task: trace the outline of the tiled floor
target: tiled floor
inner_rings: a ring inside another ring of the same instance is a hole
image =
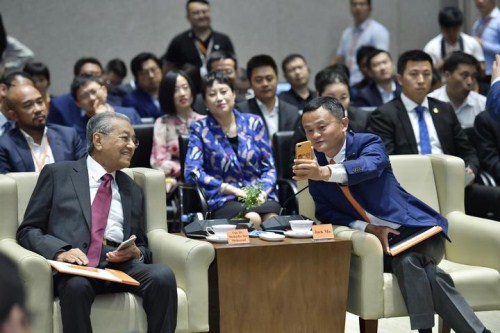
[[[411,331],[408,317],[400,317],[402,318],[380,319],[378,326],[378,333],[404,333],[417,332],[415,331]],[[490,311],[488,312],[477,312],[478,316],[486,327],[493,333],[500,333],[500,311]],[[359,333],[358,317],[348,313],[346,319],[346,326],[345,333]],[[436,326],[433,330],[433,333],[438,333],[437,324],[438,320],[436,316]]]

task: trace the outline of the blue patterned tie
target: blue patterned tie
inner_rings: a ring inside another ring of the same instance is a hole
[[[4,133],[8,132],[11,129],[12,125],[11,127],[11,123],[12,122],[8,121],[2,125],[2,133]]]
[[[415,110],[418,116],[419,131],[420,141],[421,154],[431,154],[432,152],[431,148],[430,139],[427,126],[425,120],[424,113],[426,109],[425,107],[421,106],[416,106]]]

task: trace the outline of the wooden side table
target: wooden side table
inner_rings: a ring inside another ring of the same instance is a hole
[[[268,242],[258,239],[251,239],[250,245],[240,245],[214,244],[216,257],[210,268],[210,332],[337,332],[344,332],[351,247],[351,242],[343,240],[332,240],[314,241],[310,239],[293,239],[287,238],[281,242]]]

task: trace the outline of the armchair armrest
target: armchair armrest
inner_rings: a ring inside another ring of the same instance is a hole
[[[358,315],[365,319],[377,319],[383,317],[384,306],[383,301],[384,274],[383,267],[383,254],[382,247],[378,239],[373,235],[368,233],[342,226],[336,226],[334,229],[334,234],[337,239],[351,240],[352,244],[352,249],[349,288],[348,311]]]
[[[496,221],[486,219],[467,215],[461,212],[452,212],[446,215],[449,222],[449,236],[453,243],[446,242],[446,259],[459,263],[492,268],[500,270],[500,262],[499,258],[500,248],[500,223]]]
[[[33,332],[52,332],[53,293],[52,270],[49,264],[45,258],[20,246],[14,239],[2,239],[0,242],[0,251],[14,261],[18,266],[23,282],[26,298],[27,308],[31,311],[34,316],[34,321],[32,326]]]
[[[195,331],[208,331],[208,268],[214,258],[215,252],[213,246],[207,242],[199,241],[171,234],[165,230],[157,229],[148,232],[149,246],[153,253],[153,259],[154,263],[166,264],[174,271],[178,286],[185,291],[189,304],[188,309],[189,327]],[[206,323],[206,327],[199,327],[200,322]]]

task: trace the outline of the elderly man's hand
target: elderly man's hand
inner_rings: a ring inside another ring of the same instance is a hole
[[[389,227],[377,226],[372,224],[368,224],[366,227],[365,231],[374,235],[378,238],[382,245],[384,253],[389,254],[389,245],[388,238],[389,234],[392,234],[399,235],[398,231]]]
[[[331,170],[326,166],[319,166],[316,160],[304,159],[295,159],[294,162],[293,171],[295,175],[292,179],[299,180],[303,180],[307,179],[316,180],[322,180],[324,181],[329,179],[331,175]]]
[[[119,251],[112,251],[107,253],[106,255],[107,259],[109,262],[118,263],[127,261],[131,259],[139,259],[141,255],[141,253],[138,247],[134,244],[132,245]]]
[[[58,261],[77,264],[80,265],[87,265],[88,263],[88,259],[85,253],[84,253],[78,248],[74,248],[67,251],[62,252],[58,253],[55,257],[55,260]]]

